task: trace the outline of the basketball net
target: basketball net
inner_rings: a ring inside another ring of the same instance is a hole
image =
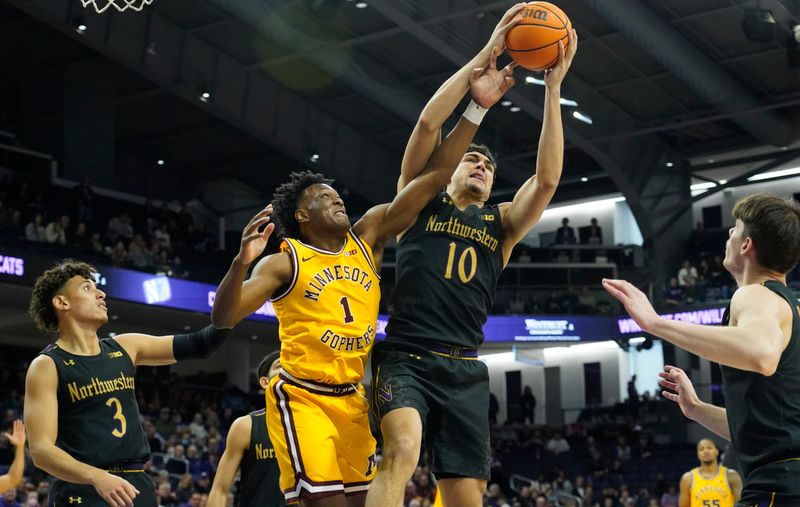
[[[97,13],[102,13],[112,6],[117,10],[121,12],[130,9],[136,11],[140,11],[147,5],[152,4],[154,0],[80,0],[84,7],[93,6]]]

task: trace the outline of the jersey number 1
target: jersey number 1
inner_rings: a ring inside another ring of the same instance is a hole
[[[474,247],[470,246],[461,253],[458,263],[458,276],[462,283],[468,283],[475,275],[477,268],[477,256]],[[447,264],[444,276],[447,280],[452,279],[453,264],[455,259],[456,247],[456,242],[451,242],[449,246],[449,252]],[[466,271],[466,260],[468,256],[470,259],[470,270],[468,274]]]
[[[348,298],[345,296],[341,298],[340,303],[342,305],[344,312],[344,323],[347,324],[354,322],[354,318],[350,309]]]

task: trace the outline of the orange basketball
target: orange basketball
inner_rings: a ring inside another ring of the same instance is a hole
[[[558,62],[559,49],[558,42],[563,41],[566,50],[569,43],[568,32],[572,27],[571,21],[561,9],[551,3],[540,1],[536,1],[528,3],[521,13],[523,19],[506,33],[506,45],[508,54],[521,66],[530,70],[545,70],[550,68]]]

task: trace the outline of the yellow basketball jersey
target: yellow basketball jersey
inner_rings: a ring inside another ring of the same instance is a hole
[[[692,471],[691,502],[690,507],[734,507],[734,497],[727,479],[727,468],[720,465],[718,474],[713,478],[709,479],[704,478],[700,473],[700,469],[695,467]]]
[[[364,364],[376,337],[376,324],[380,298],[379,275],[375,269],[371,248],[349,231],[343,248],[338,252],[325,251],[287,237],[282,243],[281,250],[291,253],[294,270],[293,280],[286,290],[271,300],[279,322],[279,334],[281,342],[280,366],[295,377],[327,384],[346,384],[360,382],[364,375]]]

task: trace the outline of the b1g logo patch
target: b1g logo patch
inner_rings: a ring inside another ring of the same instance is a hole
[[[391,384],[387,384],[380,387],[378,391],[378,402],[380,406],[383,406],[384,404],[392,401],[393,397]]]

